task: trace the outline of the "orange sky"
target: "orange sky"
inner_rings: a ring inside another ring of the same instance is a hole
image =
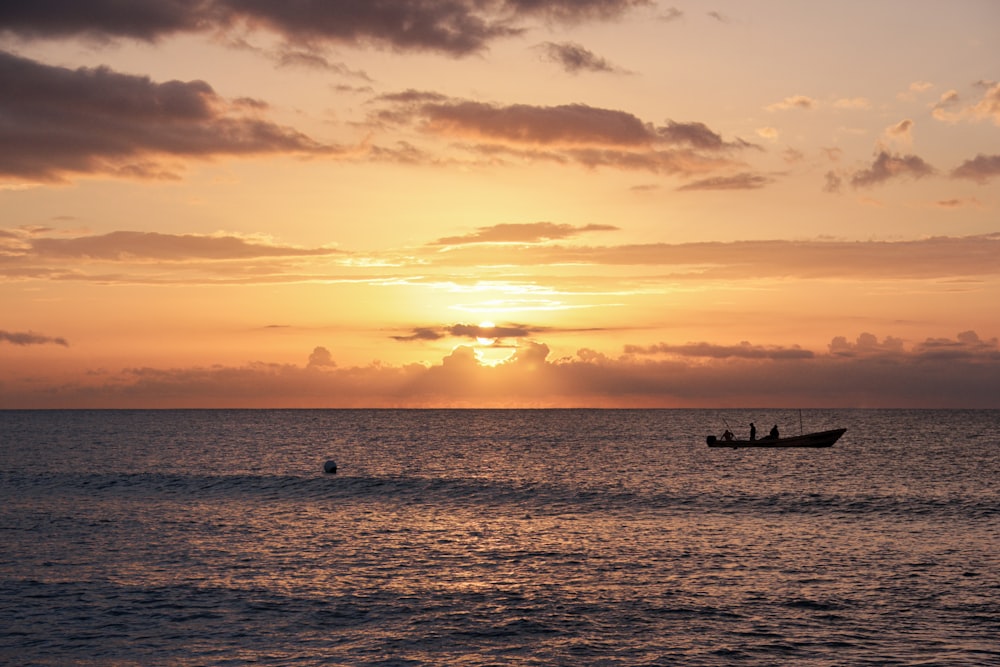
[[[656,2],[641,0],[459,0],[455,2],[134,2],[48,0],[0,9],[0,408],[44,407],[719,406],[1000,407],[1000,41],[1000,5],[991,0],[940,2]]]

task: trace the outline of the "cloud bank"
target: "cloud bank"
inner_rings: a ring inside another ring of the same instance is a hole
[[[753,241],[587,245],[572,242],[584,234],[615,231],[617,226],[594,223],[581,226],[540,221],[535,223],[505,223],[479,228],[467,234],[439,238],[421,247],[361,255],[337,248],[292,246],[265,239],[227,234],[207,235],[120,231],[97,235],[63,236],[44,229],[31,233],[16,229],[0,230],[0,280],[53,280],[108,284],[133,282],[167,284],[270,282],[396,281],[405,267],[414,267],[430,278],[409,277],[408,284],[437,280],[433,274],[461,267],[527,266],[662,267],[672,271],[661,280],[682,281],[777,279],[854,280],[947,280],[959,278],[986,279],[1000,275],[1000,233],[955,237],[942,236],[906,241],[759,240]],[[156,267],[155,278],[148,274],[149,267]],[[338,273],[330,273],[331,262]]]
[[[460,345],[434,365],[338,367],[325,347],[316,347],[305,366],[256,362],[239,367],[131,368],[109,376],[48,388],[43,392],[11,382],[0,385],[0,403],[10,407],[400,407],[924,407],[1000,408],[1000,350],[997,339],[984,340],[969,330],[953,338],[927,339],[908,348],[899,340],[863,334],[853,342],[839,336],[832,341],[828,353],[816,354],[794,347],[756,345],[746,342],[736,346],[707,343],[631,345],[617,359],[583,348],[573,357],[551,360],[546,343],[523,340],[508,361],[492,367],[479,364],[472,346]]]

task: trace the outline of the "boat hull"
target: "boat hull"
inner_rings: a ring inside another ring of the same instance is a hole
[[[830,447],[846,432],[846,428],[825,431],[776,439],[767,437],[757,440],[732,440],[728,441],[719,439],[715,436],[707,436],[708,447],[723,448],[823,448]]]

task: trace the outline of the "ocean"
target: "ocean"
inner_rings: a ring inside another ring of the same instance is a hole
[[[714,666],[719,665],[1000,665],[1000,410],[382,410],[0,411],[0,665],[349,665],[353,666],[488,665]],[[816,450],[709,449],[704,438],[729,428],[743,438],[752,420],[763,434],[776,422],[785,434],[845,427],[849,430],[833,448]],[[323,474],[327,460],[337,461],[337,474]]]

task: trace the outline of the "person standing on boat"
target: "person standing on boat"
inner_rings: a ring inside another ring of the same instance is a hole
[[[755,441],[756,439],[756,429],[755,424],[751,422],[750,425],[750,441]]]

